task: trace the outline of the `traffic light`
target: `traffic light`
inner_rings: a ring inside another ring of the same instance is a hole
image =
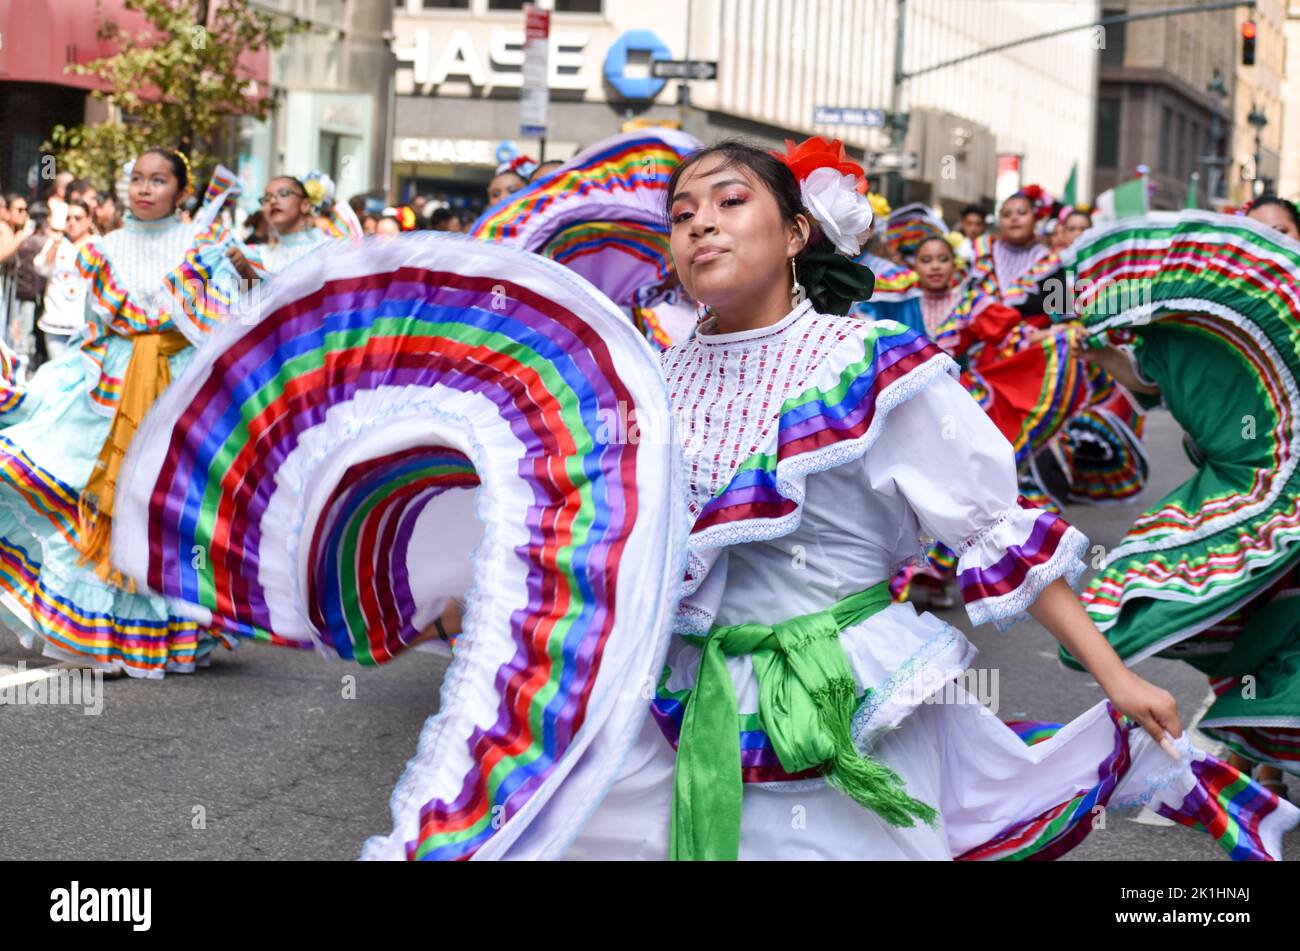
[[[1256,24],[1249,20],[1243,22],[1241,27],[1242,45],[1242,66],[1254,66],[1255,60]]]

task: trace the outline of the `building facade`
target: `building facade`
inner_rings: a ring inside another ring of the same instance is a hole
[[[1238,50],[1236,13],[1232,8],[1113,25],[1105,29],[1098,88],[1095,158],[1097,192],[1136,177],[1140,166],[1146,166],[1153,191],[1149,202],[1154,209],[1183,208],[1193,173],[1200,173],[1198,204],[1206,205],[1215,194],[1225,200],[1234,175],[1230,163]],[[1102,16],[1155,11],[1169,6],[1161,0],[1105,0]]]
[[[272,117],[264,122],[248,119],[238,120],[238,167],[245,186],[241,202],[246,211],[253,211],[266,180],[276,173],[300,175],[317,168],[333,176],[343,197],[372,190],[385,194],[388,186],[393,64],[391,48],[392,0],[246,0],[256,8],[304,23],[309,27],[276,52],[250,52],[240,60],[256,81],[273,89],[276,103]],[[96,29],[109,18],[131,35],[149,29],[144,17],[126,10],[121,0],[0,0],[0,187],[34,194],[50,186],[39,178],[48,163],[41,163],[40,147],[56,124],[70,125],[114,119],[90,93],[103,85],[94,77],[66,73],[65,68],[115,54],[116,44],[100,41]],[[227,0],[210,0],[211,11]]]
[[[1016,170],[997,197],[1023,184],[1036,183],[1059,196],[1074,169],[1079,200],[1093,195],[1093,135],[1099,40],[1095,29],[1084,28],[918,76],[906,83],[902,105],[914,115],[906,146],[922,158],[916,179],[921,185],[908,196],[942,206],[949,217],[960,203],[991,200],[999,167]],[[907,73],[1023,38],[1096,22],[1098,3],[970,3],[963,0],[917,0],[908,4],[904,66]],[[872,77],[879,96],[892,85],[892,22],[887,15],[885,36],[876,35],[870,55],[888,60],[890,72]]]
[[[52,186],[53,166],[42,160],[41,145],[48,139],[54,125],[72,126],[108,118],[104,105],[89,95],[105,86],[95,77],[66,72],[67,67],[86,64],[117,52],[114,44],[100,40],[96,33],[103,22],[110,19],[133,34],[148,26],[140,15],[126,11],[121,0],[0,0],[0,188],[33,196],[47,192]],[[96,182],[97,187],[106,187],[108,182]]]
[[[631,121],[682,122],[671,83],[649,77],[650,56],[682,58],[686,40],[686,4],[670,0],[652,5],[634,0],[551,0],[540,5],[553,11],[550,29],[548,134],[543,157],[540,137],[521,137],[520,105],[524,35],[522,3],[509,0],[398,0],[394,20],[397,65],[393,155],[393,199],[408,202],[418,191],[460,207],[480,208],[485,200],[484,187],[498,165],[519,155],[562,160],[571,157],[581,146],[616,133]]]
[[[550,48],[550,108],[546,158],[567,159],[578,147],[617,132],[630,122],[677,123],[706,142],[735,134],[778,148],[783,139],[816,133],[841,138],[858,157],[887,150],[890,136],[882,128],[818,123],[818,108],[889,109],[892,99],[897,12],[904,10],[906,68],[917,69],[1013,39],[1092,20],[1093,3],[1039,6],[996,0],[977,4],[962,0],[820,0],[540,0],[552,12]],[[1058,192],[1076,164],[1084,195],[1090,183],[1097,49],[1088,31],[1081,31],[922,76],[908,83],[900,105],[912,115],[904,148],[917,154],[917,167],[906,172],[909,197],[943,205],[947,212],[968,201],[992,202],[999,152],[1023,156],[1024,176]],[[451,202],[477,203],[495,165],[520,152],[538,157],[541,141],[520,136],[519,105],[523,35],[522,3],[512,0],[398,0],[394,18],[398,72],[393,150],[395,197],[406,201],[415,191],[444,195]],[[690,110],[679,107],[680,83],[650,78],[650,59],[704,59],[719,64],[716,81],[690,83]]]
[[[391,49],[393,0],[249,0],[256,8],[294,18],[308,26],[271,55],[270,80],[277,100],[273,116],[264,122],[248,119],[241,121],[239,173],[245,185],[240,205],[251,213],[268,178],[278,174],[302,176],[315,169],[332,176],[341,200],[368,193],[383,195],[389,190],[391,127],[394,63]]]

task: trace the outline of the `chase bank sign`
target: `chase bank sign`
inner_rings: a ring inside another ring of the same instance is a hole
[[[475,94],[485,94],[496,88],[518,88],[523,85],[524,31],[504,28],[435,30],[423,26],[402,32],[394,48],[398,64],[397,91],[402,94],[437,95],[444,84],[469,85]],[[590,54],[591,34],[578,31],[552,31],[548,61],[548,86],[553,90],[597,91],[603,78],[623,99],[646,100],[655,98],[665,87],[665,81],[649,76],[649,61],[673,58],[670,49],[650,30],[632,30],[620,35],[606,51],[601,71],[594,70]]]
[[[630,55],[645,54],[649,62],[672,59],[671,50],[650,30],[634,30],[623,34],[610,48],[606,55],[603,72],[605,78],[624,99],[653,99],[660,93],[666,84],[665,80],[652,77],[648,73],[643,77],[628,76],[628,60]]]

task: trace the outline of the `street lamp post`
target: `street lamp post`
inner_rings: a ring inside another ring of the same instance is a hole
[[[1221,101],[1228,99],[1229,93],[1222,70],[1215,68],[1212,80],[1207,85],[1207,92],[1214,96],[1216,101],[1212,116],[1211,138],[1212,154],[1203,157],[1202,164],[1208,166],[1209,172],[1207,187],[1207,196],[1211,202],[1221,197],[1220,190],[1224,177],[1220,169],[1227,163],[1222,145],[1223,127],[1220,114]]]
[[[1263,128],[1269,123],[1266,114],[1253,103],[1247,118],[1248,123],[1255,129],[1255,146],[1253,159],[1254,167],[1254,179],[1252,183],[1252,193],[1256,198],[1263,192],[1263,178],[1260,171],[1261,159],[1261,136]]]
[[[900,152],[905,144],[909,121],[909,115],[903,111],[903,87],[908,77],[903,65],[904,61],[906,34],[907,0],[896,0],[894,75],[889,116],[890,148],[895,153]],[[903,170],[897,169],[888,173],[886,197],[893,208],[903,204],[904,190]]]
[[[687,76],[683,77],[677,88],[680,128],[684,131],[690,131],[692,106],[689,70]],[[691,59],[691,35],[693,20],[693,0],[688,0],[686,16],[685,43],[685,60],[689,63]]]

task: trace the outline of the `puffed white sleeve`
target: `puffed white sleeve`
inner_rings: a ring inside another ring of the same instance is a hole
[[[958,554],[957,579],[970,620],[977,625],[992,621],[1002,631],[1017,623],[1046,586],[1061,576],[1073,587],[1085,570],[1086,536],[1053,512],[1021,505],[1012,446],[958,381],[946,376],[891,411],[879,438],[863,458],[871,490],[898,498],[913,510],[922,528],[952,548]]]

